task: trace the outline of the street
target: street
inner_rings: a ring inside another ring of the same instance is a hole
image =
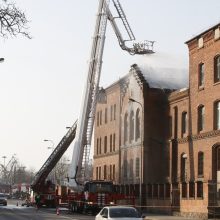
[[[90,215],[74,214],[73,213],[69,214],[67,210],[61,208],[60,210],[60,214],[58,215],[57,216],[55,208],[41,208],[37,211],[36,208],[32,207],[21,206],[22,202],[21,200],[8,200],[8,205],[6,206],[0,206],[0,220],[55,220],[59,219],[62,220],[64,219],[69,220],[67,219],[76,220],[94,220],[95,216]],[[146,214],[145,220],[190,220],[190,218],[188,218],[173,216]],[[194,218],[193,220],[199,220]]]
[[[29,207],[21,206],[21,201],[20,203],[18,202],[19,205],[17,207],[17,201],[12,200],[8,200],[8,206],[0,206],[0,220],[52,220],[63,219],[82,220],[92,220],[96,217],[92,216],[89,216],[77,214],[68,214],[67,211],[60,210],[60,215],[57,215],[55,209],[50,209],[42,208],[38,210],[37,210],[33,207]]]

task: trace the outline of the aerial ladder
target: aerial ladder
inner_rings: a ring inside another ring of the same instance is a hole
[[[83,185],[86,178],[87,165],[89,164],[89,160],[94,119],[97,97],[99,89],[99,85],[102,63],[102,59],[105,40],[105,36],[107,24],[107,20],[109,20],[117,37],[120,47],[131,55],[140,54],[152,54],[154,41],[145,41],[142,43],[134,43],[132,47],[127,46],[127,42],[135,42],[135,37],[128,22],[119,0],[111,0],[113,3],[118,15],[113,17],[109,7],[109,0],[99,0],[98,13],[95,28],[91,51],[86,84],[85,84],[79,120],[74,123],[63,137],[54,150],[40,169],[35,176],[31,186],[34,192],[40,193],[42,194],[45,189],[45,182],[48,175],[52,170],[63,155],[74,139],[76,137],[73,150],[72,160],[69,173],[70,180],[69,185],[72,187],[76,187],[81,184]],[[120,19],[122,22],[129,38],[125,40],[119,30],[116,19]]]
[[[40,169],[36,174],[33,181],[32,182],[31,187],[35,193],[42,193],[42,191],[44,191],[45,186],[45,182],[48,175],[52,170],[63,155],[74,139],[75,137],[77,125],[77,121],[75,121],[73,125],[69,128],[67,132],[63,137],[46,161]]]
[[[145,41],[142,43],[133,43],[132,47],[127,46],[128,42],[135,42],[135,37],[128,22],[119,0],[111,0],[117,12],[117,16],[113,16],[109,6],[110,0],[99,0],[98,12],[96,22],[90,57],[89,63],[86,83],[84,89],[81,108],[80,115],[77,127],[76,135],[76,139],[74,145],[71,164],[69,173],[70,179],[69,186],[76,187],[84,184],[87,179],[87,165],[89,164],[93,126],[94,122],[96,105],[99,88],[99,82],[101,73],[103,52],[104,48],[106,28],[107,26],[107,20],[109,20],[117,37],[120,47],[127,52],[132,55],[139,54],[152,54],[154,41]],[[127,39],[124,39],[120,31],[116,21],[117,19],[121,20],[124,26],[127,33]]]

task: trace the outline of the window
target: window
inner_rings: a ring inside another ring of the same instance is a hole
[[[105,108],[105,123],[107,123],[108,119],[108,110],[109,109]]]
[[[114,118],[112,119],[116,120],[116,104],[114,104]]]
[[[217,171],[220,171],[220,147],[218,147],[217,150]]]
[[[199,65],[199,69],[198,67],[199,70],[198,81],[198,86],[201,87],[199,86],[204,86],[204,63],[200,63]]]
[[[107,179],[107,165],[104,165],[104,179]]]
[[[130,141],[133,141],[134,139],[134,113],[135,112],[131,111],[130,116]]]
[[[125,145],[128,140],[128,114],[126,113],[124,117],[124,143]]]
[[[100,116],[100,120],[99,121],[100,125],[102,125],[102,111],[100,111],[99,116]]]
[[[140,171],[140,162],[139,158],[136,158],[136,177],[139,177]]]
[[[193,182],[189,182],[189,196],[190,198],[194,198],[195,196],[195,183]]]
[[[159,184],[159,198],[164,198],[164,184]]]
[[[168,183],[166,183],[165,188],[166,188],[165,192],[165,196],[166,198],[170,198],[170,184]]]
[[[112,178],[112,165],[110,165],[110,181]]]
[[[187,183],[183,182],[182,185],[182,198],[187,198]]]
[[[203,182],[197,182],[197,197],[199,198],[203,198]]]
[[[153,184],[153,198],[158,198],[158,184]]]
[[[102,145],[101,136],[99,140],[100,141],[99,144],[99,153],[100,155],[102,151],[101,150],[102,146],[100,145]]]
[[[219,130],[220,128],[220,101],[218,101],[214,103],[214,129]]]
[[[220,80],[220,55],[219,55],[215,57],[214,60],[214,82],[219,82]]]
[[[182,137],[185,133],[186,135],[187,127],[187,112],[183,112],[182,115]]]
[[[99,138],[97,138],[96,153],[98,156],[99,153]]]
[[[101,178],[101,167],[99,167],[99,172],[98,177],[99,181]]]
[[[113,180],[115,180],[115,165],[113,165]]]
[[[204,131],[204,116],[205,110],[203,105],[202,105],[198,107],[198,132],[202,131],[203,129]]]
[[[96,180],[98,180],[98,167],[96,167]]]
[[[113,151],[115,151],[115,132],[113,135]]]
[[[105,136],[104,141],[104,153],[107,153],[107,136]]]
[[[111,122],[113,119],[113,106],[111,105],[110,120]]]
[[[174,123],[173,121],[174,129],[173,127],[174,131],[174,135],[173,133],[175,139],[176,137],[177,139],[178,131],[178,108],[176,105],[174,108],[174,118],[173,116]]]
[[[204,173],[204,153],[203,152],[199,152],[198,155],[198,175],[199,177],[203,177]]]
[[[137,109],[136,114],[136,125],[135,129],[136,133],[136,139],[137,141],[140,137],[140,111],[141,110]]]
[[[186,181],[187,177],[186,166],[187,154],[183,153],[181,155],[181,181],[184,181],[182,182]]]
[[[110,152],[112,152],[112,133],[110,136]]]

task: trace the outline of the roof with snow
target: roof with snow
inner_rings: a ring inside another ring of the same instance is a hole
[[[188,72],[186,69],[168,68],[159,68],[147,66],[141,67],[136,64],[132,65],[132,66],[139,75],[139,77],[141,73],[142,77],[142,81],[144,79],[150,89],[151,88],[166,89],[175,90],[183,88],[188,87]]]

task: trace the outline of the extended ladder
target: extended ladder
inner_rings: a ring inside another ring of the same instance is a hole
[[[35,176],[33,181],[31,185],[31,187],[34,191],[38,192],[38,191],[44,183],[48,175],[55,166],[60,159],[63,155],[74,139],[75,137],[77,125],[77,120],[64,136],[61,140],[57,146],[51,154],[38,172]]]

